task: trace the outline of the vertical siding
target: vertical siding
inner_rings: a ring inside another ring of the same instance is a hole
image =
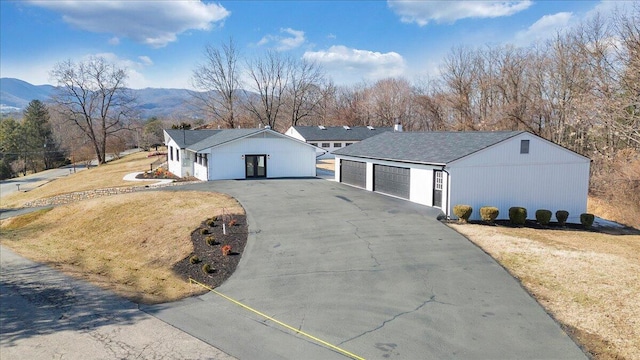
[[[508,219],[508,209],[513,206],[521,206],[527,208],[528,218],[534,219],[536,209],[548,209],[554,213],[558,210],[567,210],[570,214],[570,221],[576,221],[581,213],[586,212],[590,160],[529,134],[524,134],[451,164],[449,168],[451,175],[451,195],[450,209],[457,204],[467,204],[473,207],[472,219],[479,219],[479,209],[483,206],[494,206],[500,209],[499,219]],[[523,139],[530,140],[529,154],[520,154],[520,142]]]

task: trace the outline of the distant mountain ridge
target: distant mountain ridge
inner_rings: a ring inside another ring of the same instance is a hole
[[[193,98],[189,90],[185,89],[146,88],[148,89],[131,89],[138,100],[141,119],[148,118],[154,116],[161,118],[204,118],[204,114],[192,105]],[[20,79],[10,78],[0,78],[0,112],[5,113],[20,113],[33,100],[38,100],[47,103],[57,88],[51,85],[33,85]]]

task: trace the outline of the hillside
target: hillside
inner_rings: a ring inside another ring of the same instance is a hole
[[[181,118],[201,118],[205,116],[192,104],[193,97],[188,89],[167,89],[147,88],[145,89],[133,89],[132,91],[138,100],[142,118],[148,118],[154,116],[162,118],[168,118],[172,117]],[[46,103],[55,91],[56,87],[49,85],[34,85],[19,79],[11,78],[0,78],[0,112],[4,114],[22,112],[29,102],[36,99]]]

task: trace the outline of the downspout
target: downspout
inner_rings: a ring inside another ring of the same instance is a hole
[[[445,210],[445,215],[448,221],[449,219],[450,221],[449,204],[449,199],[450,179],[450,174],[446,169],[446,165],[442,166],[442,171],[447,174],[447,183],[446,190],[444,198]]]

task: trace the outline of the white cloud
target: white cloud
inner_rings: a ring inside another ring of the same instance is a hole
[[[117,37],[113,37],[107,42],[111,45],[115,45],[113,46],[119,45],[120,41],[121,40]]]
[[[153,65],[153,61],[147,56],[138,56],[139,60],[146,66],[150,66]]]
[[[387,0],[388,5],[395,13],[401,17],[401,21],[407,23],[416,23],[420,26],[426,26],[431,20],[439,23],[448,22],[452,23],[458,20],[468,18],[492,18],[512,15],[528,8],[532,5],[532,1],[528,0],[520,1],[426,1],[404,0]]]
[[[283,28],[279,31],[290,36],[268,35],[265,36],[256,44],[260,46],[265,45],[272,43],[276,44],[275,48],[279,51],[285,51],[293,49],[298,47],[302,45],[305,41],[305,35],[304,31],[296,30],[289,28]]]
[[[551,15],[545,15],[530,26],[525,30],[518,32],[515,36],[515,42],[520,45],[525,45],[535,41],[542,40],[553,37],[557,32],[567,28],[570,23],[573,19],[573,14],[570,12],[562,12]]]
[[[220,5],[214,3],[206,4],[199,0],[177,1],[132,1],[114,0],[110,1],[80,0],[56,1],[34,0],[33,4],[61,13],[64,21],[81,29],[93,32],[114,34],[118,37],[126,37],[138,42],[155,47],[162,47],[177,39],[177,35],[191,29],[202,30],[210,30],[213,23],[218,22],[229,16],[230,12]]]
[[[304,53],[303,58],[307,60],[315,62],[320,65],[332,76],[334,81],[339,84],[351,83],[363,80],[369,80],[373,81],[389,77],[403,76],[406,67],[405,62],[402,56],[395,52],[382,53],[366,50],[353,49],[345,46],[331,46],[327,51],[308,51]]]

